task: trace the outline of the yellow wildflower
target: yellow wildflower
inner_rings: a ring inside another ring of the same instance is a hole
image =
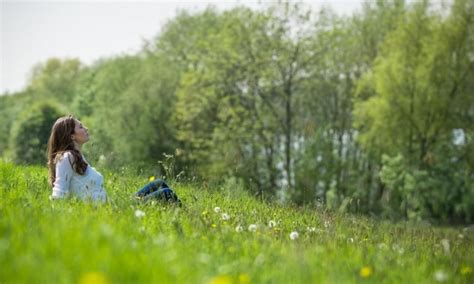
[[[210,280],[212,281],[208,282],[211,284],[232,284],[233,282],[231,278],[227,275],[219,275],[221,276],[217,276]]]
[[[242,284],[249,284],[250,282],[250,277],[246,274],[240,274],[239,277],[239,283]]]
[[[460,269],[462,270],[460,271],[462,275],[467,275],[472,273],[472,269],[468,266],[464,266]]]
[[[107,284],[108,282],[106,278],[102,273],[98,272],[89,272],[81,276],[79,283],[80,284]]]
[[[364,266],[366,267],[361,268],[360,272],[360,276],[364,278],[367,278],[371,276],[373,272],[372,268],[368,266]]]
[[[150,183],[151,182],[155,180],[155,176],[150,176],[149,179]]]

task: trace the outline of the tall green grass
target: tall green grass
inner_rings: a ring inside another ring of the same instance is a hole
[[[51,190],[47,183],[46,168],[17,166],[0,161],[0,283],[366,283],[473,283],[474,251],[472,230],[468,228],[438,228],[425,224],[392,223],[377,221],[364,217],[332,214],[323,209],[309,208],[302,209],[260,202],[249,196],[241,188],[230,186],[208,189],[200,186],[187,184],[171,184],[186,206],[179,207],[154,203],[142,204],[134,201],[129,197],[148,181],[147,177],[118,173],[105,173],[109,202],[103,206],[71,200],[65,201],[49,201]],[[289,235],[298,231],[298,238],[292,240]],[[250,225],[256,225],[256,231],[249,231]],[[270,228],[269,221],[274,221],[276,225]]]

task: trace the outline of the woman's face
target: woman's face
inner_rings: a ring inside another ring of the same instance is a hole
[[[80,145],[81,145],[89,141],[88,129],[82,125],[82,124],[80,121],[76,120],[75,122],[75,126],[74,133],[72,136],[72,140],[76,143]]]

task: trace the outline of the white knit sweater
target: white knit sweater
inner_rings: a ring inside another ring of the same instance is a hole
[[[74,159],[73,155],[69,152],[65,152],[56,164],[56,176],[51,197],[53,199],[75,197],[82,200],[88,200],[104,202],[106,201],[106,192],[103,186],[103,176],[92,167],[88,165],[84,175],[81,175],[75,172],[72,166]]]

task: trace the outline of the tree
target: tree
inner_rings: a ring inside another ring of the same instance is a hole
[[[44,63],[40,63],[33,67],[31,77],[28,88],[31,93],[33,93],[36,99],[53,99],[59,102],[67,104],[71,103],[76,93],[76,86],[83,67],[81,63],[78,59],[66,59],[50,58]]]
[[[45,164],[47,160],[46,155],[47,145],[52,126],[57,119],[63,115],[56,103],[50,102],[41,102],[24,110],[19,119],[15,123],[11,131],[11,135],[10,148],[12,149],[14,162],[18,163],[35,164]]]
[[[366,74],[359,91],[360,99],[356,104],[355,113],[357,126],[360,131],[360,141],[366,148],[385,153],[392,157],[401,154],[407,161],[407,169],[427,170],[428,174],[436,172],[447,161],[440,159],[442,145],[453,148],[453,130],[460,129],[469,135],[473,126],[464,118],[472,116],[473,103],[472,92],[468,78],[473,74],[472,42],[473,16],[473,5],[468,1],[455,1],[448,18],[430,11],[427,3],[416,3],[397,28],[386,40],[372,70]],[[363,94],[367,90],[375,95],[367,99]],[[459,170],[464,171],[468,168],[452,168],[452,175]],[[425,199],[425,206],[430,206],[430,199]],[[466,175],[464,179],[471,180],[472,176]],[[388,190],[387,194],[397,194]]]

